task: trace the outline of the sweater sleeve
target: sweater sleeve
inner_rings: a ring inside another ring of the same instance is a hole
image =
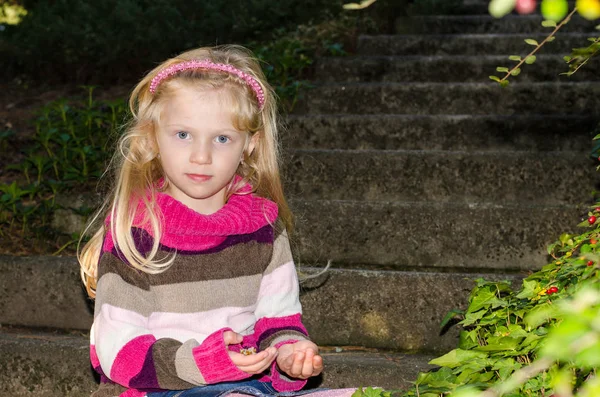
[[[91,361],[97,371],[112,381],[131,389],[166,389],[171,390],[186,389],[199,385],[244,379],[250,375],[238,369],[230,359],[222,334],[230,328],[223,328],[209,335],[202,342],[192,339],[181,342],[176,339],[155,337],[149,324],[149,315],[159,309],[149,288],[148,274],[138,270],[123,262],[115,249],[110,249],[110,243],[105,242],[105,247],[99,263],[94,320],[90,334],[91,350]]]
[[[287,233],[284,231],[274,239],[273,253],[270,263],[264,273],[260,287],[256,311],[257,321],[254,334],[260,351],[272,346],[278,347],[284,344],[296,342],[300,340],[309,340],[308,333],[301,320],[302,309],[299,298],[299,287],[297,273],[293,260]],[[271,370],[271,378],[273,386],[279,391],[293,391],[300,390],[306,384],[306,380],[291,379],[280,373],[274,361]]]

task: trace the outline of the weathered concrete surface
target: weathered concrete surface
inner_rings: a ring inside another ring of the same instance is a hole
[[[302,285],[301,301],[304,307],[304,319],[311,335],[317,343],[325,345],[360,345],[388,349],[408,351],[449,351],[457,342],[458,329],[454,329],[440,337],[439,324],[450,309],[467,307],[469,291],[474,287],[473,280],[477,278],[519,280],[519,275],[480,274],[397,271],[372,271],[345,269],[335,269],[315,279],[306,280]],[[78,267],[73,258],[20,258],[0,257],[0,268],[6,267],[5,258],[9,260],[12,271],[4,273],[0,283],[2,308],[0,312],[0,323],[4,325],[89,330],[93,318],[85,297],[81,293],[81,284],[75,273]],[[10,289],[11,284],[27,285],[36,283],[40,279],[53,286],[52,290],[46,288],[26,290]],[[315,269],[301,267],[300,274],[313,274]]]
[[[382,353],[378,354],[372,353],[324,353],[323,357],[326,370],[323,375],[323,387],[347,388],[356,387],[378,386],[389,390],[394,389],[406,390],[411,387],[417,378],[418,372],[434,368],[426,363],[435,357],[428,355],[388,354]]]
[[[326,113],[341,114],[452,114],[495,114],[502,115],[525,114],[560,114],[566,111],[570,114],[591,115],[600,113],[600,82],[560,83],[553,82],[523,83],[519,82],[503,89],[491,81],[482,83],[366,83],[322,85],[311,90],[299,101],[296,112],[322,114]]]
[[[86,297],[79,275],[79,267],[75,257],[53,257],[45,256],[23,257],[0,256],[0,324],[12,324],[24,326],[81,329],[88,329],[91,324],[92,312],[92,304]]]
[[[48,397],[87,397],[97,388],[89,360],[89,341],[83,336],[73,336],[44,333],[9,333],[3,328],[0,334],[0,395],[18,397],[25,396]]]
[[[481,55],[477,56],[453,55],[439,56],[372,56],[330,57],[319,59],[315,65],[315,81],[320,82],[474,82],[490,82],[488,75],[502,76],[495,69],[500,66],[511,68],[516,65],[516,61],[509,61],[507,55]],[[522,65],[520,76],[510,79],[520,83],[528,82],[557,81],[568,82],[579,81],[600,81],[600,74],[597,68],[591,67],[584,67],[571,76],[561,75],[570,69],[560,54],[555,55],[539,55],[534,65]]]
[[[358,38],[358,55],[447,55],[451,54],[458,55],[498,55],[527,54],[534,48],[523,41],[529,37],[539,42],[543,41],[547,34],[511,34],[442,34],[420,35],[363,35]],[[560,38],[544,46],[544,54],[563,54],[570,53],[572,49],[586,45],[590,33],[560,33]]]
[[[591,197],[590,193],[596,186],[599,178],[595,168],[597,161],[585,157],[588,153],[570,152],[543,152],[534,154],[527,152],[457,152],[428,150],[424,151],[391,151],[371,150],[367,151],[329,150],[292,150],[286,160],[286,191],[289,196],[310,200],[399,201],[466,202],[482,202],[531,204],[544,205],[587,203]]]
[[[465,34],[469,33],[478,34],[521,33],[527,34],[540,33],[550,34],[554,28],[543,27],[541,23],[544,19],[540,14],[525,15],[508,15],[498,19],[486,13],[482,15],[444,15],[416,16],[396,19],[396,31],[399,35],[403,33],[422,34],[451,34],[456,33]],[[572,18],[570,22],[562,27],[558,36],[565,32],[586,32],[592,34],[596,33],[595,28],[597,22],[580,17]]]
[[[565,232],[574,232],[582,214],[587,214],[587,210],[572,206],[540,206],[485,204],[474,203],[467,204],[414,202],[299,201],[294,199],[290,204],[299,219],[296,238],[300,262],[307,264],[330,260],[344,267],[350,265],[382,265],[398,269],[409,266],[417,269],[425,267],[476,269],[526,269],[537,270],[547,263],[546,247]]]
[[[447,352],[457,346],[459,327],[452,327],[441,332],[440,323],[451,309],[465,309],[468,305],[468,298],[477,278],[489,280],[508,280],[517,289],[520,285],[521,275],[511,275],[375,271],[334,269],[315,279],[310,279],[302,284],[303,321],[310,333],[319,344],[333,346],[356,345],[405,351],[426,351]],[[305,269],[306,272],[314,273],[315,269]]]
[[[525,115],[517,116],[481,115],[402,115],[300,115],[290,116],[287,121],[288,130],[282,134],[286,147],[301,149],[414,150],[499,151],[507,152],[522,151],[572,151],[587,152],[591,151],[594,129],[600,121],[600,117],[568,115]]]
[[[0,333],[0,395],[16,397],[28,396],[43,397],[88,397],[97,386],[93,372],[89,364],[89,350],[88,339],[84,336],[72,336],[37,333],[11,333],[4,331]],[[390,388],[406,388],[410,386],[409,382],[414,381],[419,370],[431,368],[427,363],[434,356],[430,355],[410,355],[395,353],[322,353],[326,370],[321,378],[320,386],[336,388],[375,385]],[[312,384],[318,384],[318,378]]]

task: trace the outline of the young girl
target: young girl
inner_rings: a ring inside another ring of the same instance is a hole
[[[95,297],[95,314],[90,336],[92,365],[102,378],[100,388],[92,396],[182,396],[217,396],[235,391],[262,396],[283,392],[287,395],[301,394],[307,378],[321,373],[323,361],[302,323],[298,283],[286,230],[291,229],[291,215],[283,195],[280,177],[275,96],[251,52],[237,45],[192,50],[170,59],[151,71],[134,89],[129,103],[133,116],[112,163],[116,165],[116,184],[104,207],[103,224],[80,253],[81,275],[91,298]]]

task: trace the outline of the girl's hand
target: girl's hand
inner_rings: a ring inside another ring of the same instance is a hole
[[[312,342],[304,340],[291,344],[286,344],[279,347],[279,353],[276,359],[279,369],[294,378],[305,379],[320,374],[323,368],[323,362],[322,358],[318,353],[318,346]]]
[[[228,350],[229,357],[238,369],[249,374],[259,374],[266,370],[270,366],[277,356],[277,349],[270,347],[263,351],[256,354],[246,355]],[[223,334],[224,340],[226,345],[237,344],[242,342],[243,338],[241,335],[232,331],[225,331]]]

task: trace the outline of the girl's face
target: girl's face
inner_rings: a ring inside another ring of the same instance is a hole
[[[173,97],[166,102],[162,111],[157,136],[157,141],[161,164],[166,177],[170,183],[166,193],[187,206],[202,214],[211,214],[222,208],[225,203],[226,187],[232,179],[242,158],[245,148],[251,154],[259,134],[256,134],[250,140],[249,133],[237,131],[232,124],[232,117],[226,97],[222,91],[207,89],[201,92],[188,88],[177,88]]]

